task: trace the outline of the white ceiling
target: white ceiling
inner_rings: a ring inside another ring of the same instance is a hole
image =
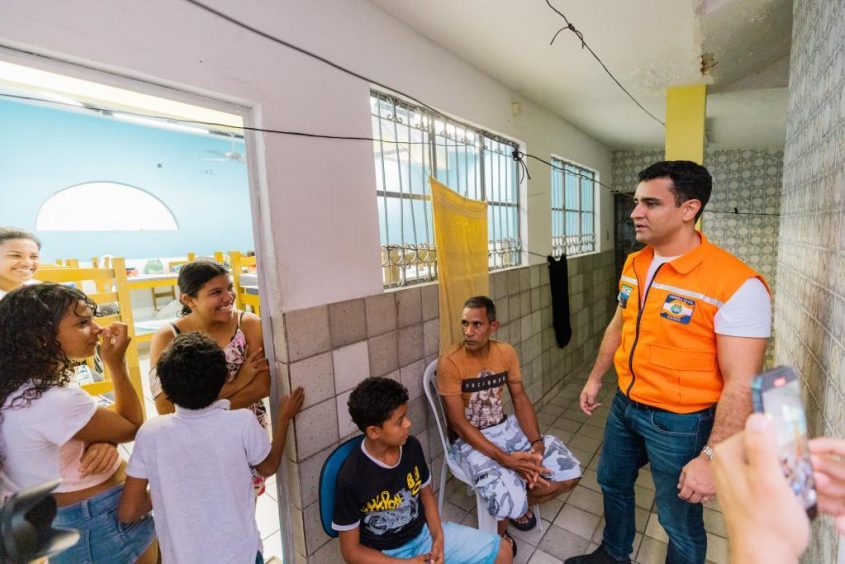
[[[708,83],[708,141],[720,147],[770,147],[784,144],[792,0],[550,0],[584,36],[587,43],[639,102],[662,121],[665,116],[665,89],[672,85]],[[601,68],[571,31],[563,31],[550,47],[550,39],[565,23],[543,0],[428,0],[424,1],[369,0],[383,10],[526,97],[552,110],[569,122],[613,148],[662,147],[665,129],[636,106]],[[701,74],[701,55],[711,53],[716,64],[708,75]]]

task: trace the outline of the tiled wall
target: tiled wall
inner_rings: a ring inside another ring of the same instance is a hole
[[[320,528],[317,489],[320,470],[328,454],[343,439],[358,432],[347,416],[346,401],[353,386],[369,375],[391,377],[403,383],[410,391],[409,416],[413,422],[412,432],[420,441],[429,459],[434,477],[440,474],[442,451],[436,429],[430,427],[428,407],[422,389],[423,368],[438,356],[439,332],[438,285],[430,284],[283,314],[283,327],[273,327],[276,335],[277,374],[289,377],[290,386],[304,386],[306,399],[302,413],[297,416],[287,455],[285,488],[289,499],[293,542],[298,562],[340,562],[338,541],[331,541]],[[573,338],[565,349],[556,348],[552,324],[548,269],[544,264],[491,273],[490,286],[502,325],[497,337],[514,345],[520,357],[527,393],[536,404],[544,402],[577,370],[592,362],[611,314],[614,295],[613,252],[607,252],[569,259],[570,301]]]
[[[779,149],[720,149],[708,148],[705,152],[705,164],[713,178],[713,192],[702,219],[705,232],[713,242],[737,256],[766,277],[767,281],[774,287],[775,267],[780,205],[780,191],[783,169],[783,151]],[[633,193],[638,183],[637,173],[649,165],[664,158],[663,151],[649,150],[622,150],[613,152],[613,185],[616,190]]]
[[[845,436],[845,248],[845,82],[845,5],[841,2],[825,0],[807,0],[794,3],[793,32],[784,170],[777,271],[777,306],[775,310],[775,328],[778,334],[776,362],[796,367],[803,381],[811,435]],[[805,558],[806,562],[836,562],[838,538],[830,519],[816,519],[813,528],[813,540]]]
[[[705,155],[705,164],[713,177],[714,189],[702,219],[705,232],[713,242],[732,253],[764,276],[771,287],[775,288],[775,271],[783,164],[783,151],[779,149],[735,150],[723,150],[707,149]]]
[[[664,160],[665,155],[664,150],[646,149],[634,149],[632,150],[621,150],[613,151],[612,156],[612,176],[613,180],[612,184],[614,189],[621,192],[633,194],[638,184],[638,173],[653,163]]]
[[[714,190],[702,218],[704,232],[716,244],[732,253],[765,277],[774,294],[776,286],[776,273],[780,203],[783,169],[783,151],[779,149],[735,150],[706,149],[705,164],[713,177]],[[766,367],[774,365],[776,338],[774,329],[766,357]]]

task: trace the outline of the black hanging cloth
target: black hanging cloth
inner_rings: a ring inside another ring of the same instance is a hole
[[[572,331],[570,317],[568,278],[568,268],[565,253],[558,259],[548,255],[549,270],[553,323],[556,341],[559,348],[565,347],[571,341]]]

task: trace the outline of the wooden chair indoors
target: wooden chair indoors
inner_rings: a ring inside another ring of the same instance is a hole
[[[178,267],[193,261],[196,259],[196,254],[193,252],[188,252],[185,259],[174,260],[167,263],[167,272],[173,272],[177,271]]]
[[[131,303],[124,258],[112,258],[111,268],[83,268],[66,266],[58,268],[39,269],[36,277],[41,281],[75,285],[100,306],[118,303],[118,313],[95,318],[98,325],[107,326],[116,321],[127,323],[129,335],[132,339],[126,353],[127,367],[130,380],[139,397],[143,398],[140,367]],[[107,366],[105,372],[105,380],[81,385],[89,394],[97,396],[114,390]],[[88,359],[89,368],[93,371],[93,361]]]
[[[243,275],[257,271],[256,256],[246,256],[238,251],[230,251],[229,256],[232,270],[233,284],[235,292],[236,307],[243,310],[246,306],[250,306],[255,314],[260,316],[260,299],[257,289],[257,285],[243,286],[242,281]]]

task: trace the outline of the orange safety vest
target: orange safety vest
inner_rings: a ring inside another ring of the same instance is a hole
[[[621,391],[631,400],[677,413],[688,413],[708,408],[719,401],[724,381],[718,363],[714,319],[717,312],[749,278],[757,277],[768,287],[763,277],[732,255],[709,242],[700,232],[701,244],[691,251],[657,268],[649,288],[644,288],[648,270],[654,255],[653,249],[648,247],[627,257],[619,284],[618,304],[622,311],[622,341],[613,358]],[[645,296],[641,305],[641,291]]]

